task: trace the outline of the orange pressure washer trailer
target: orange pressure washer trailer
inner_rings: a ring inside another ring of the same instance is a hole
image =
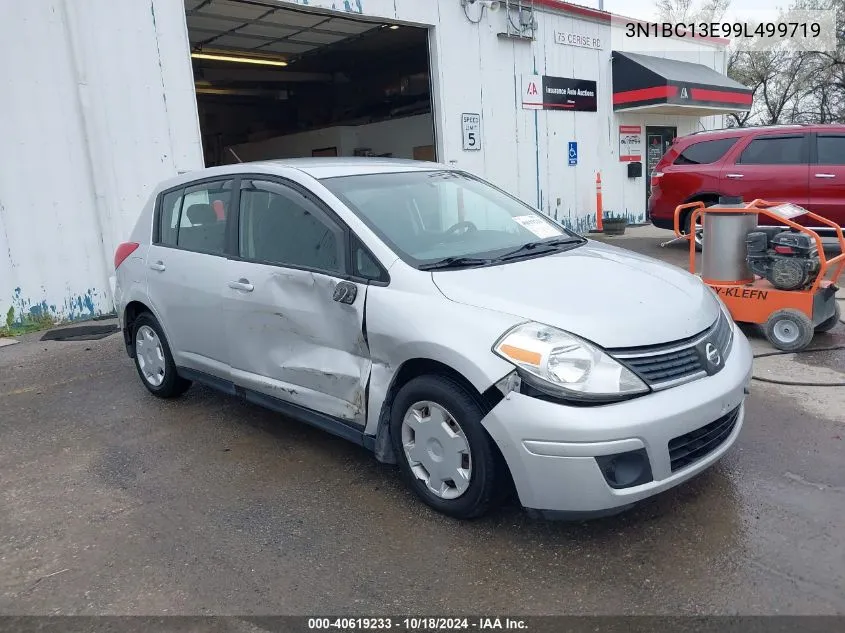
[[[696,257],[695,230],[683,236],[680,230],[680,217],[687,212],[691,213],[689,227],[703,227],[701,263],[701,277],[725,303],[735,321],[762,325],[767,338],[776,348],[787,351],[799,351],[809,346],[815,332],[830,330],[840,321],[840,309],[835,296],[837,289],[835,284],[845,268],[845,239],[842,228],[833,222],[792,204],[767,202],[759,199],[747,204],[738,199],[730,200],[723,198],[716,206],[706,207],[702,201],[677,206],[674,216],[674,234],[689,240],[689,271],[696,274]],[[829,260],[825,255],[822,242],[818,233],[795,222],[795,218],[806,214],[814,223],[834,228],[842,252]],[[780,227],[758,226],[760,214],[771,219]],[[792,245],[805,247],[800,253]],[[799,233],[810,237],[795,237]]]

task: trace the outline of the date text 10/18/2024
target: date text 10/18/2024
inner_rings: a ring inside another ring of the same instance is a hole
[[[462,617],[455,618],[427,617],[403,617],[399,618],[377,617],[360,617],[338,618],[325,617],[323,618],[308,618],[307,626],[309,630],[350,631],[373,630],[424,631],[479,630],[527,630],[528,626],[525,620],[517,618],[483,617],[474,617],[470,618]]]

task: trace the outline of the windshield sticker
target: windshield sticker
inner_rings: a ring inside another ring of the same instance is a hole
[[[561,230],[537,216],[533,215],[526,215],[513,217],[513,220],[528,230],[541,239],[559,236],[563,234]]]

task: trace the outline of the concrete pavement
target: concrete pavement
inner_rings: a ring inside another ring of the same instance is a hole
[[[680,613],[845,614],[845,416],[839,389],[793,388],[754,383],[745,427],[735,449],[710,472],[621,516],[580,524],[534,521],[513,504],[477,522],[459,523],[428,510],[403,488],[393,467],[381,465],[363,450],[284,417],[195,386],[180,400],[162,402],[144,391],[117,335],[93,342],[41,342],[32,334],[0,352],[0,614],[480,614],[676,614]],[[791,374],[800,366],[844,377],[843,356],[832,353],[826,361],[789,360]],[[824,339],[830,344],[845,343],[845,326]],[[640,249],[654,249],[655,237],[637,237]]]

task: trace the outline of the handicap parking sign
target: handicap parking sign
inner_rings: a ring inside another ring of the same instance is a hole
[[[577,165],[578,161],[578,151],[577,142],[569,142],[568,147],[568,152],[569,166],[573,166]]]

